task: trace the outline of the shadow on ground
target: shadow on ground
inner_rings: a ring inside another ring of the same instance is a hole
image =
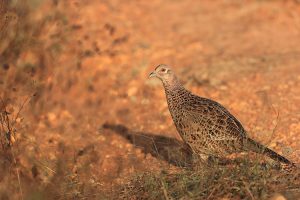
[[[137,148],[140,148],[146,154],[150,153],[153,156],[159,159],[164,160],[176,166],[183,167],[191,167],[193,159],[192,157],[192,153],[191,149],[187,145],[180,141],[176,139],[160,135],[156,135],[149,133],[141,132],[137,132],[129,130],[126,126],[117,124],[118,125],[105,123],[102,128],[111,130],[125,138]]]
[[[106,123],[101,127],[104,129],[108,129],[120,135],[126,139],[136,147],[141,149],[146,154],[150,153],[153,156],[161,160],[167,161],[169,163],[179,167],[184,167],[193,168],[197,162],[197,158],[193,157],[192,151],[189,146],[182,142],[176,139],[160,135],[156,135],[152,133],[148,133],[129,130],[126,126],[119,124],[112,124]],[[208,161],[209,164],[230,165],[238,165],[244,162],[246,162],[253,165],[258,164],[255,158],[251,157],[251,155],[256,156],[251,154],[250,156],[242,157],[230,158],[232,159],[224,158],[210,157]],[[279,163],[270,162],[271,166],[279,169]],[[265,168],[268,162],[266,163],[260,163],[261,167]]]

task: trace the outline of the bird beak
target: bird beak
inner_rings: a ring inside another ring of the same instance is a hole
[[[155,72],[151,72],[149,75],[149,78],[155,77],[156,75],[156,73]]]

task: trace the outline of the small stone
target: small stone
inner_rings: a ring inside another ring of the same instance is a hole
[[[149,100],[150,99],[142,99],[141,104],[144,105],[148,105],[150,103]]]
[[[137,100],[136,96],[130,96],[130,100],[134,103],[138,101]]]
[[[146,156],[146,160],[148,160],[152,158],[152,155],[149,153],[147,153]]]
[[[56,116],[54,113],[48,113],[47,117],[49,121],[55,121],[57,117]]]
[[[286,200],[286,199],[283,195],[279,194],[277,194],[273,195],[270,199],[271,200]]]
[[[129,88],[127,92],[128,96],[131,96],[136,95],[138,89],[136,87],[133,87]]]

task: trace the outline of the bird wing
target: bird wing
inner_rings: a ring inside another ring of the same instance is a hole
[[[204,134],[204,132],[208,134],[214,140],[235,140],[240,139],[246,137],[246,132],[240,122],[225,108],[220,104],[214,101],[208,99],[202,98],[195,96],[198,98],[192,102],[194,104],[188,104],[184,107],[183,105],[184,113],[186,113],[187,120],[191,121],[194,127],[193,129],[200,134]]]

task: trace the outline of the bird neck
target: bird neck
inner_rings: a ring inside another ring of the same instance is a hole
[[[184,87],[176,77],[175,77],[171,80],[167,80],[163,81],[163,83],[166,95],[167,100],[169,107],[174,107],[174,105],[177,105],[183,103],[184,99],[184,95],[185,97],[190,92],[184,88]]]
[[[186,90],[182,84],[180,82],[176,76],[173,77],[168,79],[163,80],[163,83],[166,93],[176,93],[181,91],[185,91]]]
[[[178,84],[168,84],[164,83],[164,86],[166,94],[169,95],[167,94],[174,95],[178,95],[182,93],[185,93],[187,90],[182,86],[184,85]]]

